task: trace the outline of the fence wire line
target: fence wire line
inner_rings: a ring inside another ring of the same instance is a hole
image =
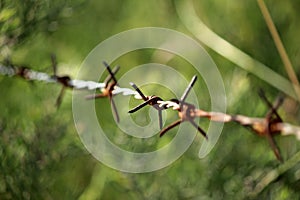
[[[11,77],[15,76],[19,76],[27,80],[38,81],[44,82],[47,83],[60,83],[57,77],[58,76],[52,76],[46,73],[42,72],[35,71],[28,68],[11,66],[5,66],[2,64],[0,64],[0,74],[5,75]],[[81,90],[100,90],[104,89],[106,84],[104,83],[86,80],[75,80],[70,79],[69,81],[68,79],[67,85],[71,88]],[[124,96],[132,96],[136,99],[142,99],[138,92],[129,88],[124,88],[117,86],[115,86],[113,92],[111,94],[116,95],[120,94]],[[170,101],[158,101],[160,107],[165,107],[169,108],[172,107],[175,109],[179,108],[179,105],[177,103]],[[25,73],[21,73],[21,71],[25,71]]]
[[[25,67],[7,66],[0,64],[0,74],[5,75],[10,77],[14,77],[18,76],[27,80],[39,81],[47,83],[55,83],[62,84],[59,80],[59,76],[50,75],[46,73],[33,70]],[[240,124],[245,126],[261,124],[263,125],[266,121],[265,118],[259,118],[249,117],[241,115],[231,115],[223,113],[215,112],[208,112],[198,109],[193,109],[193,115],[197,117],[204,117],[210,119],[211,121],[222,122],[224,123],[234,121]],[[86,80],[72,80],[70,77],[67,82],[67,86],[74,89],[83,90],[98,90],[102,91],[104,89],[106,84],[104,83]],[[277,123],[273,127],[274,130],[281,131],[282,136],[291,135],[295,135],[298,140],[300,140],[300,127],[286,123],[281,122]],[[120,94],[124,96],[132,96],[136,99],[143,99],[138,92],[129,88],[123,88],[118,86],[114,86],[114,90],[112,92],[113,95],[117,95]],[[156,102],[160,108],[171,108],[174,110],[179,110],[180,108],[179,103],[172,101],[159,100]]]

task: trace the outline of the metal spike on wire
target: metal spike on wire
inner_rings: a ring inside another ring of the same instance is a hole
[[[263,91],[264,90],[260,90],[259,93],[259,95],[263,100],[269,108],[269,110],[267,113],[265,117],[266,123],[263,135],[265,135],[276,157],[279,161],[283,162],[283,160],[278,147],[273,137],[278,131],[272,131],[272,128],[271,128],[274,123],[279,123],[283,122],[282,118],[279,115],[277,111],[277,109],[281,106],[283,102],[283,98],[280,96],[277,98],[273,106],[269,100],[268,100]]]
[[[162,110],[167,108],[163,106],[159,106],[159,101],[162,101],[162,98],[159,97],[154,95],[150,96],[145,96],[141,91],[135,84],[131,82],[130,85],[137,91],[144,101],[143,103],[128,111],[129,113],[133,113],[137,111],[147,105],[153,106],[158,112],[159,125],[160,131],[163,127],[162,114]]]
[[[106,78],[104,84],[105,82],[105,87],[102,89],[102,93],[93,95],[86,96],[86,99],[93,99],[106,97],[109,98],[112,109],[117,122],[121,121],[120,120],[116,105],[113,99],[113,91],[115,90],[115,86],[117,86],[118,85],[117,80],[115,77],[115,75],[119,70],[120,66],[116,66],[112,71],[109,65],[105,62],[103,62],[109,74]]]
[[[187,121],[191,123],[207,140],[208,138],[208,137],[205,131],[199,126],[194,122],[195,115],[193,115],[196,109],[194,105],[185,102],[185,101],[190,91],[195,83],[197,79],[197,76],[193,76],[193,77],[189,84],[185,90],[182,96],[179,101],[175,99],[172,101],[177,102],[178,102],[179,106],[178,110],[178,114],[180,118],[165,128],[160,132],[160,137],[162,137],[166,132],[175,127],[181,123],[185,121]]]
[[[62,87],[58,97],[57,96],[56,104],[57,108],[59,108],[62,102],[62,99],[65,93],[65,89],[67,88],[71,88],[72,90],[73,86],[70,83],[71,77],[66,75],[64,76],[58,76],[57,73],[57,64],[56,55],[54,54],[52,54],[51,57],[53,72],[53,76],[52,76],[56,81],[62,85]]]
[[[195,74],[192,78],[192,79],[184,92],[181,98],[180,99],[181,104],[183,105],[190,91],[194,85],[197,80],[197,76]]]

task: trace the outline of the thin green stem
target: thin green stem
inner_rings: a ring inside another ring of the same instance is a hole
[[[273,39],[284,66],[289,78],[293,84],[295,92],[299,101],[300,98],[300,87],[299,81],[294,70],[291,62],[284,46],[276,28],[269,12],[264,1],[262,0],[257,0],[259,6],[265,20],[267,26]]]
[[[254,189],[249,195],[254,197],[261,193],[263,190],[273,182],[281,175],[287,171],[292,168],[298,163],[300,162],[300,152],[297,152],[294,156],[281,165],[277,168],[268,172],[258,183]]]

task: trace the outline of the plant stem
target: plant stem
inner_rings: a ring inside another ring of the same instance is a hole
[[[259,6],[265,20],[268,28],[270,32],[275,44],[284,66],[289,78],[293,84],[294,89],[297,96],[298,100],[300,100],[300,87],[299,81],[294,70],[291,62],[287,54],[285,47],[284,47],[281,39],[276,28],[269,12],[264,1],[262,0],[257,0]]]

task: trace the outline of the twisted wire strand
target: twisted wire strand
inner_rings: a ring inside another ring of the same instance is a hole
[[[70,79],[67,84],[68,84],[68,86],[74,89],[81,90],[100,90],[100,91],[105,88],[105,83],[98,82],[86,80],[78,80],[74,79],[74,80]],[[56,76],[52,76],[46,73],[42,72],[34,71],[36,70],[27,69],[26,72],[25,76],[21,76],[27,80],[39,81],[47,83],[60,83],[57,77]],[[138,92],[129,88],[124,88],[117,86],[115,86],[113,91],[113,95],[117,95],[120,94],[124,96],[132,96],[136,99],[142,99]],[[17,76],[18,76],[18,67],[12,66],[5,66],[1,64],[0,65],[0,74],[5,75],[10,77]],[[177,108],[178,104],[174,102],[170,101],[159,101],[159,106],[161,107],[165,107],[169,108],[172,107]]]
[[[60,83],[57,76],[52,76],[48,74],[43,72],[39,72],[28,68],[21,68],[14,66],[6,66],[0,63],[0,74],[11,77],[20,76],[26,80],[30,80],[39,81],[47,83]],[[250,117],[242,115],[230,115],[225,113],[215,112],[209,112],[199,109],[195,109],[193,114],[197,117],[202,117],[207,118],[212,121],[221,122],[223,123],[235,121],[244,126],[262,123],[264,123],[265,118],[260,118]],[[74,80],[70,79],[67,83],[69,87],[74,89],[81,90],[103,90],[105,87],[105,83],[98,82],[86,80]],[[277,131],[281,131],[281,135],[285,136],[290,135],[295,135],[298,140],[300,140],[300,127],[287,123],[279,122],[274,124],[272,128]],[[136,99],[140,100],[142,98],[138,92],[129,88],[123,88],[118,86],[114,86],[113,95],[133,96]],[[156,102],[160,108],[171,108],[174,110],[179,110],[180,106],[177,102],[160,100]],[[24,73],[19,74],[22,69]]]

